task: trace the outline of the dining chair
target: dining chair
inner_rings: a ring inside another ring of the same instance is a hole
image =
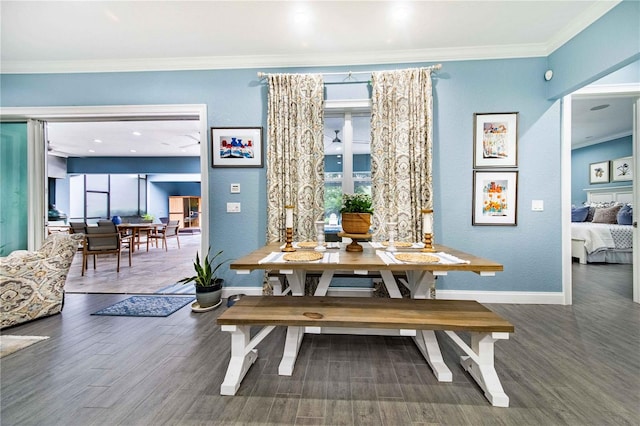
[[[169,220],[167,224],[164,228],[154,230],[149,234],[148,238],[153,239],[156,243],[156,247],[158,246],[157,242],[161,239],[163,247],[167,252],[168,250],[167,239],[175,237],[177,241],[178,247],[180,250],[179,231],[178,233],[180,221],[178,220]]]
[[[83,233],[85,232],[86,224],[85,222],[69,222],[70,227],[69,228],[69,233],[73,234],[76,233]]]
[[[120,269],[120,261],[122,248],[128,245],[129,265],[131,268],[132,257],[131,240],[124,241],[119,232],[113,230],[107,226],[98,226],[94,227],[87,227],[85,231],[85,242],[83,247],[82,276],[87,268],[87,260],[89,256],[93,256],[93,265],[96,270],[96,256],[103,254],[115,254],[117,257],[117,273]]]

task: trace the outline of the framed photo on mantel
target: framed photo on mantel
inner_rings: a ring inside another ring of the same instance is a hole
[[[263,152],[262,127],[211,127],[211,134],[212,167],[254,167],[259,168],[263,167]]]
[[[517,111],[508,113],[474,113],[474,168],[504,168],[517,167],[518,115]]]

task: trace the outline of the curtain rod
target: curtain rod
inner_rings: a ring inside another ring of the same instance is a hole
[[[319,73],[324,76],[337,75],[347,75],[347,79],[351,77],[358,74],[370,74],[377,71],[346,71],[342,72],[333,72]],[[259,79],[264,79],[271,74],[259,71],[257,75]],[[439,70],[442,68],[442,64],[438,64],[425,68],[432,70]]]

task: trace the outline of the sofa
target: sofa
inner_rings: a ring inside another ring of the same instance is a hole
[[[64,300],[64,286],[71,264],[80,244],[84,238],[84,234],[68,234],[56,233],[48,236],[39,251],[15,251],[0,260],[0,329],[61,312]]]

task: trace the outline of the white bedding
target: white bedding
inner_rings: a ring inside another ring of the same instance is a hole
[[[587,222],[574,222],[571,224],[572,240],[585,240],[584,247],[589,254],[608,249],[625,250],[631,250],[632,246],[632,225],[627,225],[607,224]]]

